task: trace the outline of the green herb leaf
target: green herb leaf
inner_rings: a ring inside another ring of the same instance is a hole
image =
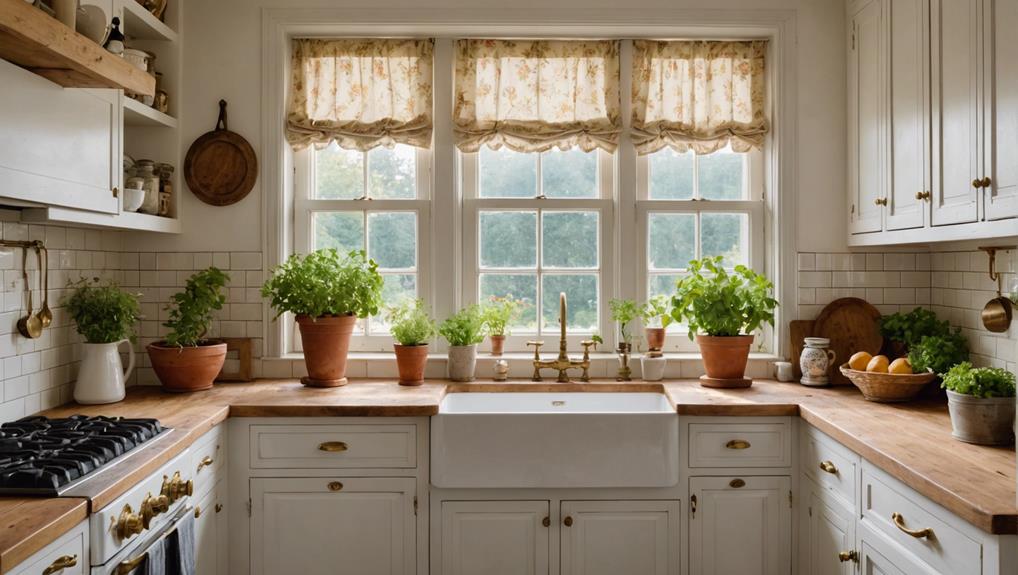
[[[971,363],[966,361],[953,366],[944,376],[941,386],[945,389],[958,393],[982,398],[997,397],[1015,397],[1015,375],[1005,369],[988,367],[974,368]]]
[[[698,332],[713,336],[732,336],[750,334],[758,329],[765,323],[773,325],[777,301],[772,297],[773,285],[769,280],[743,265],[737,265],[731,273],[722,266],[722,255],[689,261],[689,275],[679,280],[676,285],[676,293],[672,298],[672,316],[675,321],[687,323],[691,341]]]
[[[122,291],[116,282],[81,278],[78,282],[68,283],[68,288],[74,290],[62,301],[76,324],[78,333],[82,335],[88,343],[100,344],[116,342],[124,339],[135,340],[136,321],[141,318],[138,295]]]
[[[287,312],[314,318],[325,316],[354,315],[360,318],[377,315],[382,304],[381,297],[384,280],[377,270],[378,266],[362,249],[343,254],[332,248],[325,248],[305,255],[293,254],[287,261],[273,269],[270,277],[261,288],[262,295],[269,298],[278,315]]]
[[[169,346],[192,347],[200,345],[213,321],[213,312],[222,309],[227,297],[221,292],[229,280],[228,275],[214,266],[194,274],[186,281],[184,290],[173,295],[170,304],[167,308],[169,312],[169,319],[162,324],[171,330],[164,338]]]

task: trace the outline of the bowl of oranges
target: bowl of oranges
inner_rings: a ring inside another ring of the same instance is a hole
[[[877,402],[901,402],[911,400],[928,384],[936,378],[936,374],[929,371],[915,374],[907,358],[898,358],[892,361],[884,355],[872,355],[862,350],[854,354],[847,363],[840,366],[841,373],[860,389],[865,399]]]

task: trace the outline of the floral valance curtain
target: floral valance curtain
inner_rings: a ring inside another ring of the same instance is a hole
[[[619,84],[619,43],[615,41],[573,41],[464,39],[458,41],[456,46],[454,129],[458,148],[465,152],[476,152],[482,144],[496,149],[502,146],[521,152],[540,152],[556,147],[566,150],[576,146],[585,151],[597,148],[614,151],[621,131]]]
[[[635,40],[633,55],[632,116],[632,133],[638,154],[649,154],[668,145],[682,154],[691,149],[698,154],[708,154],[729,145],[738,153],[761,147],[769,127],[765,111],[765,63],[766,41],[655,41]]]
[[[294,39],[292,45],[291,79],[286,124],[286,138],[295,149],[326,146],[334,141],[343,148],[365,151],[380,146],[404,144],[425,148],[431,147],[432,125],[433,39]]]

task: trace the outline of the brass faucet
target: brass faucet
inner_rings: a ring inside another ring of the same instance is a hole
[[[558,357],[554,360],[542,361],[540,357],[540,349],[544,341],[528,341],[527,346],[534,346],[534,357],[533,361],[534,369],[532,380],[536,382],[542,381],[540,370],[547,368],[558,370],[557,382],[566,383],[570,381],[568,374],[569,369],[582,369],[580,380],[584,382],[589,382],[589,369],[590,365],[589,348],[597,343],[591,339],[580,342],[584,349],[582,361],[570,360],[567,351],[566,324],[567,312],[566,296],[563,291],[560,295],[560,316],[559,321],[561,329],[560,345]]]

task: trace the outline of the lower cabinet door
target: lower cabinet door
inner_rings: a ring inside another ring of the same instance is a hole
[[[549,575],[550,522],[548,501],[444,501],[441,505],[441,574],[446,575]]]
[[[791,572],[791,532],[790,477],[694,477],[690,479],[690,574],[695,575],[785,575]]]
[[[896,545],[882,539],[880,535],[866,531],[864,528],[860,528],[859,563],[860,573],[864,575],[936,575],[938,572],[908,558],[902,553]],[[980,571],[973,571],[971,575],[975,575]]]
[[[805,478],[799,483],[803,487],[809,486],[810,490],[802,489],[806,505],[802,505],[802,512],[799,527],[801,533],[799,554],[801,558],[800,573],[815,575],[853,575],[858,558],[858,552],[855,548],[855,530],[852,510],[837,504],[828,504],[812,490],[813,486]]]
[[[228,574],[227,523],[227,517],[223,506],[226,499],[225,494],[225,481],[221,480],[214,488],[204,495],[195,507],[195,574],[200,575],[224,575]]]
[[[561,505],[561,575],[678,575],[680,570],[679,557],[679,546],[680,505],[678,501],[563,501]]]
[[[251,573],[255,575],[281,575],[290,574],[313,575],[391,575],[416,573],[416,535],[413,503],[416,492],[416,480],[411,478],[323,478],[251,478]]]

